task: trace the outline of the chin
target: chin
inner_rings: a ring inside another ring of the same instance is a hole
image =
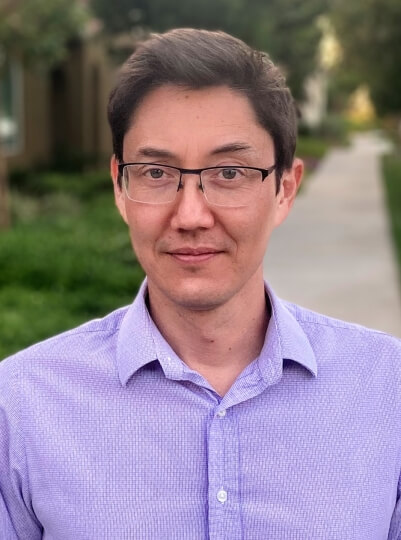
[[[223,288],[216,287],[216,283],[211,286],[208,284],[181,283],[180,285],[165,291],[166,296],[175,304],[185,309],[193,311],[209,311],[215,309],[226,302],[230,296],[229,292],[221,289]]]

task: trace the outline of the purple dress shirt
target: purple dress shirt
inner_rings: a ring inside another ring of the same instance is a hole
[[[401,506],[399,481],[401,465],[401,341],[384,334],[328,318],[280,300],[268,289],[273,312],[260,356],[243,371],[222,399],[201,375],[185,366],[151,321],[144,299],[146,282],[133,304],[32,347],[0,363],[0,540],[144,540],[148,539],[217,540],[380,540],[401,538]]]

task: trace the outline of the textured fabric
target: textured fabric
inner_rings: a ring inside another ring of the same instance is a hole
[[[399,485],[401,458],[401,342],[382,333],[330,319],[278,300],[270,290],[272,315],[261,354],[237,379],[222,400],[199,374],[189,369],[167,344],[150,319],[144,300],[146,282],[132,305],[32,347],[0,363],[0,539],[37,540],[197,539],[374,540],[401,538],[401,507]]]

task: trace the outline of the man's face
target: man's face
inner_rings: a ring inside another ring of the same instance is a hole
[[[117,184],[117,166],[113,157],[112,166],[116,202],[120,212],[129,227],[132,244],[138,259],[147,275],[150,295],[168,303],[194,310],[208,310],[222,305],[241,295],[254,294],[261,289],[263,255],[272,230],[284,220],[291,206],[302,175],[302,164],[296,160],[292,169],[284,173],[280,193],[276,195],[275,172],[266,178],[252,203],[243,207],[224,207],[209,205],[199,187],[199,177],[195,175],[183,175],[184,188],[179,191],[174,202],[166,204],[149,204],[130,201]],[[234,165],[267,168],[274,164],[274,148],[272,138],[258,123],[251,105],[245,96],[224,86],[198,90],[188,90],[172,85],[165,85],[149,93],[135,112],[132,124],[125,136],[123,156],[125,162],[150,162],[191,169],[215,166]]]

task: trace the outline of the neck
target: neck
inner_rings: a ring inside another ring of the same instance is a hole
[[[258,285],[251,287],[251,291],[242,290],[222,306],[208,310],[197,311],[174,304],[148,283],[149,305],[152,318],[163,336],[177,354],[189,367],[202,375],[220,395],[224,395],[238,376],[259,354],[263,345],[269,319],[269,315],[266,303],[264,286],[262,278]]]

